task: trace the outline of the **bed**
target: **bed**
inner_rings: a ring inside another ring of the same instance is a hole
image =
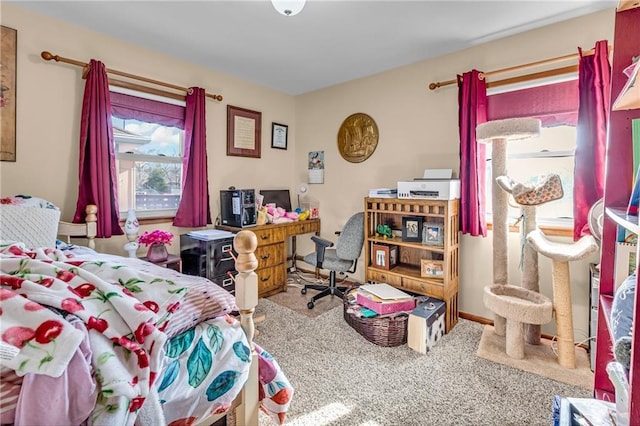
[[[96,206],[87,206],[86,224],[59,222],[59,209],[47,201],[34,197],[19,196],[0,199],[0,419],[3,424],[31,424],[180,425],[211,424],[226,415],[228,424],[246,425],[257,424],[259,409],[266,413],[277,423],[283,423],[294,391],[275,360],[264,350],[253,343],[254,328],[252,315],[257,302],[257,261],[253,253],[258,242],[250,231],[241,231],[235,239],[237,277],[235,297],[204,278],[186,275],[138,259],[98,253],[94,249]],[[86,238],[88,248],[70,244],[69,236]]]

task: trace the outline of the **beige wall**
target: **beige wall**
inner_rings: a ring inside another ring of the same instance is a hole
[[[230,186],[264,188],[288,188],[294,181],[294,150],[271,149],[271,125],[273,121],[289,125],[289,145],[296,146],[295,100],[292,96],[262,87],[223,73],[218,73],[78,27],[2,2],[1,7],[2,25],[17,29],[18,42],[17,63],[17,162],[0,162],[0,195],[26,194],[37,195],[47,198],[62,208],[62,219],[70,220],[74,213],[77,194],[77,177],[79,122],[84,85],[80,67],[41,59],[40,52],[44,50],[65,57],[86,62],[92,58],[102,61],[107,67],[186,87],[191,86],[203,87],[210,93],[218,93],[224,96],[223,102],[207,100],[207,141],[210,195],[213,220],[217,217],[219,210],[219,190]],[[262,112],[262,159],[257,159],[226,156],[226,109],[228,104]],[[98,240],[98,250],[121,253],[125,237],[115,237],[109,240]],[[170,248],[173,253],[179,253],[179,244],[174,243]],[[142,226],[142,231],[159,227],[158,225]],[[186,229],[171,229],[175,234],[184,233]]]
[[[0,3],[2,24],[18,30],[18,85],[17,162],[0,162],[0,195],[23,193],[43,196],[62,207],[63,218],[68,219],[73,215],[77,190],[78,131],[83,85],[78,67],[42,61],[39,54],[43,50],[78,60],[99,59],[108,67],[184,86],[197,85],[224,96],[223,103],[207,102],[209,180],[213,217],[219,210],[218,191],[229,186],[263,188],[290,187],[294,204],[297,186],[306,181],[308,151],[325,150],[325,184],[309,185],[309,194],[320,202],[323,236],[331,239],[352,213],[363,208],[363,198],[370,188],[395,186],[397,181],[420,176],[425,168],[452,168],[458,173],[457,91],[454,85],[431,91],[427,87],[430,82],[447,80],[473,68],[488,71],[575,52],[578,45],[590,49],[598,39],[613,39],[614,9],[608,10],[471,48],[464,51],[425,61],[294,98],[222,73],[218,73],[28,11],[12,4]],[[461,251],[460,310],[485,317],[491,316],[480,301],[483,287],[491,282],[491,237],[486,238],[463,237]],[[249,159],[226,156],[226,104],[262,111],[262,159]],[[363,163],[349,163],[340,157],[336,144],[337,131],[344,118],[355,112],[365,112],[376,120],[380,135],[378,149]],[[585,339],[588,328],[588,264],[594,257],[571,266],[576,339]],[[271,121],[289,124],[289,150],[270,149]],[[510,237],[510,270],[513,283],[518,283],[519,236],[513,233]],[[98,249],[120,253],[125,238],[118,237],[98,242]],[[550,262],[540,259],[542,291],[550,296]],[[313,250],[308,239],[301,237],[297,240],[300,254]],[[363,279],[362,261],[354,278]],[[171,229],[177,234],[185,229]],[[175,243],[171,252],[178,253]],[[550,324],[545,331],[553,332]]]
[[[457,174],[459,167],[459,144],[457,120],[457,90],[455,84],[432,91],[428,89],[428,83],[455,78],[456,74],[475,69],[489,71],[576,52],[577,45],[590,50],[598,39],[613,39],[614,10],[612,9],[478,46],[460,52],[421,62],[297,97],[296,102],[298,144],[296,148],[296,178],[303,183],[305,176],[305,161],[308,151],[325,150],[325,185],[310,185],[310,194],[318,198],[325,237],[340,228],[350,213],[363,208],[363,198],[370,188],[394,187],[397,181],[421,176],[424,168],[452,168]],[[492,282],[491,236],[487,238],[462,237],[459,300],[462,311],[485,317],[492,317],[482,302],[482,288]],[[342,159],[337,149],[336,134],[343,120],[354,112],[368,113],[376,121],[380,135],[378,146],[373,155],[363,163],[352,164]],[[589,312],[588,263],[598,260],[593,258],[571,265],[576,340],[587,338]],[[509,241],[511,282],[520,283],[518,264],[520,250],[519,235],[512,234]],[[540,282],[544,293],[551,297],[550,261],[540,258]],[[552,333],[555,327],[548,324],[543,330]],[[362,265],[356,277],[363,279]],[[303,241],[301,251],[310,250]]]

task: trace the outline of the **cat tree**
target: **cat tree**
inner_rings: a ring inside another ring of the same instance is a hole
[[[540,344],[540,325],[550,321],[552,316],[552,305],[550,300],[539,292],[537,276],[537,268],[530,253],[525,253],[526,271],[531,272],[535,265],[535,275],[522,274],[528,278],[521,283],[532,288],[509,285],[508,272],[508,225],[507,220],[509,192],[500,186],[499,178],[506,176],[507,142],[532,138],[540,134],[540,119],[518,118],[487,122],[479,125],[475,131],[479,141],[492,144],[492,199],[493,221],[493,284],[484,288],[484,303],[494,314],[495,333],[506,337],[506,353],[513,358],[520,359],[524,357],[524,341]],[[535,210],[527,212],[534,220],[528,222],[535,225]],[[527,332],[524,332],[525,324]]]

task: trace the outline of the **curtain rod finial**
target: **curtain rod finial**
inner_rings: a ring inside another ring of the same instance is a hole
[[[58,61],[58,57],[57,55],[55,56],[50,53],[51,52],[46,51],[42,51],[41,53],[41,57],[45,60],[54,60]]]
[[[439,86],[439,84],[437,83],[430,83],[429,85],[429,89],[432,90],[434,90],[438,88]]]

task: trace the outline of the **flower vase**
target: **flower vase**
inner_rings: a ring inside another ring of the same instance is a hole
[[[165,245],[161,243],[154,243],[149,246],[146,258],[151,262],[159,262],[164,261],[168,259],[168,253],[167,249]]]

